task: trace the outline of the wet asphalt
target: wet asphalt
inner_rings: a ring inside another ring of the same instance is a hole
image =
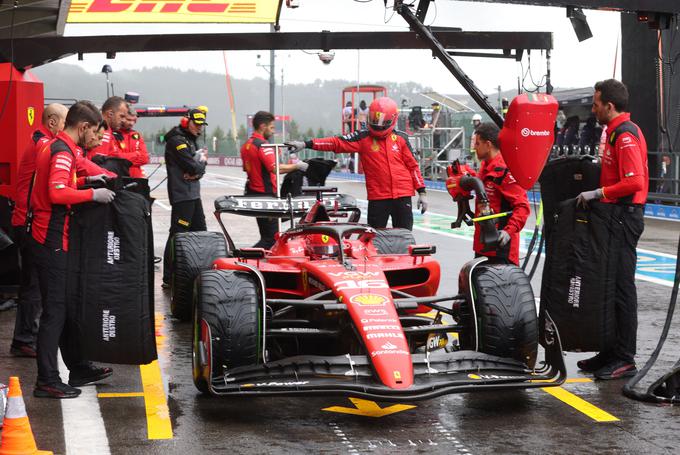
[[[595,420],[596,412],[586,413],[540,389],[528,391],[467,393],[413,403],[413,408],[378,418],[323,411],[330,406],[354,407],[347,397],[226,399],[200,396],[191,380],[191,325],[174,320],[168,313],[169,295],[157,285],[155,291],[161,379],[155,387],[167,400],[167,409],[163,403],[151,405],[141,370],[136,366],[114,365],[115,375],[95,386],[84,387],[93,398],[92,404],[83,400],[88,409],[68,412],[59,400],[34,399],[31,395],[36,363],[32,360],[8,356],[14,320],[14,310],[0,312],[0,382],[7,382],[8,375],[20,375],[29,416],[38,447],[59,454],[117,454],[272,453],[437,453],[456,454],[591,453],[672,454],[680,452],[679,408],[635,402],[621,395],[622,381],[594,382],[577,370],[575,362],[590,355],[582,352],[565,354],[570,381],[562,389],[613,417],[604,423]],[[638,280],[639,310],[638,362],[644,362],[656,345],[670,297],[670,287]],[[471,257],[471,242],[421,230],[413,231],[418,242],[436,244],[442,269],[441,293],[457,292],[458,268]],[[241,169],[212,167],[203,182],[203,200],[210,230],[219,230],[212,214],[214,197],[225,194],[238,194],[244,185]],[[674,254],[680,223],[649,220],[639,247]],[[161,256],[167,233],[170,211],[164,184],[155,191],[154,224],[156,256]],[[258,236],[254,219],[226,215],[224,221],[238,245],[254,244]],[[445,193],[430,192],[430,211],[454,215],[450,198]],[[363,184],[332,180],[343,191],[365,199]],[[135,393],[140,396],[102,397],[101,393]],[[670,338],[680,357],[680,332]],[[540,287],[540,268],[532,282],[536,295]],[[162,168],[151,179],[152,186],[165,176]],[[159,427],[170,430],[157,439]],[[102,423],[100,432],[95,431],[97,420]],[[160,268],[155,275],[160,284]],[[381,408],[394,404],[378,403]]]

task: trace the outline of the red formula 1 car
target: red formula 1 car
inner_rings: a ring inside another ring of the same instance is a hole
[[[193,320],[193,382],[201,392],[217,395],[342,394],[388,401],[424,399],[455,392],[541,387],[561,384],[566,376],[558,334],[548,316],[541,343],[545,349],[545,360],[536,368],[539,333],[533,292],[525,273],[515,266],[485,264],[486,257],[467,262],[459,276],[459,295],[437,295],[441,273],[433,245],[416,245],[409,230],[376,230],[358,222],[361,213],[350,196],[327,193],[335,189],[315,188],[316,196],[284,199],[226,196],[215,200],[216,215],[225,233],[189,233],[177,235],[173,244],[174,267],[171,311],[176,318]],[[292,221],[301,216],[299,223],[281,234],[271,250],[235,247],[219,216],[223,213],[288,218]]]

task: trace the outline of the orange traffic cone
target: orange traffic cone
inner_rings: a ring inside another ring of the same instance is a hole
[[[10,377],[6,414],[4,420],[4,426],[1,434],[0,451],[0,455],[52,455],[51,451],[39,451],[36,445],[27,415],[18,377]]]

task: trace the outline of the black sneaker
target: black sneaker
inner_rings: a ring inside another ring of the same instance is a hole
[[[609,360],[608,356],[602,353],[599,353],[593,357],[586,359],[577,361],[577,366],[581,371],[589,373],[593,373],[595,372],[607,364]]]
[[[28,344],[18,344],[12,343],[10,350],[10,355],[17,357],[24,357],[35,358],[37,354],[36,353],[36,349],[32,346]]]
[[[171,287],[171,283],[167,281],[164,280],[161,285],[162,289],[170,289]]]
[[[616,379],[634,376],[638,372],[635,363],[617,359],[615,359],[599,369],[594,374],[594,378],[602,380],[607,380]]]
[[[78,387],[105,379],[113,374],[112,368],[106,367],[100,367],[90,366],[92,367],[82,370],[76,370],[71,372],[68,383],[71,386]]]
[[[52,384],[36,384],[33,393],[35,397],[42,398],[50,398],[61,399],[76,398],[81,394],[81,390],[60,382]]]

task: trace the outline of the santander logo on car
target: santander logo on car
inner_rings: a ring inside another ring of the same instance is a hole
[[[531,130],[530,128],[524,127],[520,132],[520,134],[524,137],[534,136],[541,137],[547,137],[551,135],[550,131],[545,130],[539,131]]]

